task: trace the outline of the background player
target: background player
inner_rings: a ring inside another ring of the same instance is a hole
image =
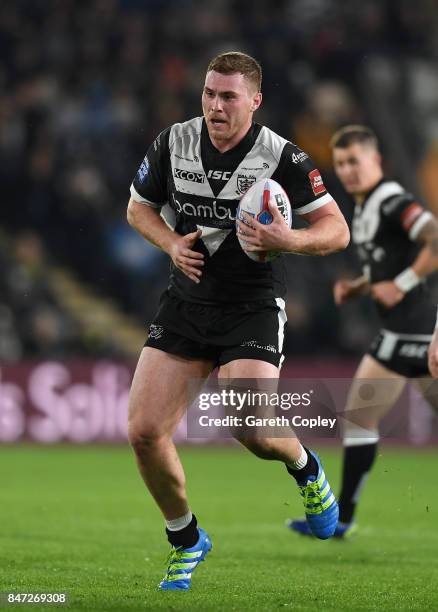
[[[253,250],[273,250],[321,255],[345,248],[349,240],[348,227],[336,204],[326,191],[319,173],[305,153],[270,130],[252,121],[253,114],[261,104],[261,70],[254,58],[233,51],[214,58],[208,67],[202,96],[203,116],[175,125],[162,132],[149,149],[132,185],[128,213],[128,221],[143,237],[168,253],[172,260],[169,288],[164,294],[134,375],[130,397],[129,436],[143,478],[165,518],[168,538],[172,546],[168,571],[160,586],[164,589],[189,589],[192,571],[212,546],[207,534],[199,528],[187,502],[184,473],[172,439],[173,432],[187,407],[187,381],[191,378],[206,378],[218,364],[220,378],[278,378],[281,363],[285,320],[284,303],[285,286],[281,261],[261,264],[251,261],[240,248],[236,235],[235,216],[239,198],[252,182],[270,176],[282,185],[290,197],[295,213],[301,215],[310,224],[306,230],[290,230],[275,206],[270,207],[275,220],[267,227],[254,220],[251,226],[241,226]],[[241,440],[257,456],[283,462],[302,488],[310,527],[318,537],[326,538],[332,534],[337,522],[337,505],[315,454],[306,451],[296,439],[264,439]],[[159,214],[164,204],[174,221],[174,229],[170,229]]]
[[[332,138],[333,160],[335,171],[347,192],[353,196],[356,204],[351,235],[363,267],[363,275],[355,280],[338,280],[334,287],[335,303],[340,305],[357,296],[369,293],[374,300],[383,326],[359,365],[347,401],[344,435],[344,454],[341,491],[339,498],[340,516],[335,536],[342,537],[352,534],[355,529],[353,518],[360,493],[375,460],[379,438],[378,429],[379,421],[393,406],[402,392],[407,378],[417,378],[416,384],[431,403],[434,395],[427,396],[431,381],[419,378],[428,376],[427,351],[435,324],[436,306],[432,301],[424,281],[427,276],[438,269],[438,223],[431,213],[427,211],[398,183],[384,177],[377,139],[374,133],[366,126],[352,125],[339,130]],[[304,520],[294,520],[287,523],[291,529],[306,535],[312,535]],[[362,397],[363,379],[374,381],[372,398]]]

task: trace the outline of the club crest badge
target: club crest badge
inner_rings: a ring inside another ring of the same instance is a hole
[[[251,175],[245,175],[239,174],[237,177],[237,187],[238,191],[240,194],[244,194],[256,181],[257,180],[255,176]]]

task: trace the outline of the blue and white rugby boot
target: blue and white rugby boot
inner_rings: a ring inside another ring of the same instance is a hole
[[[165,576],[158,586],[159,590],[190,590],[192,573],[200,562],[204,560],[207,554],[212,549],[212,543],[207,533],[202,529],[198,527],[199,537],[198,541],[194,546],[189,548],[173,547],[172,548],[167,559],[167,571]]]
[[[298,484],[303,501],[308,526],[311,533],[316,537],[320,539],[328,539],[334,535],[338,523],[339,511],[337,502],[324,473],[321,462],[317,454],[313,451],[309,451],[317,462],[318,468],[318,472],[317,476],[311,476],[307,478],[305,482]]]
[[[336,526],[333,538],[342,539],[346,540],[353,536],[357,533],[357,526],[354,522],[348,523],[344,523],[338,522]],[[312,532],[310,528],[306,519],[288,519],[286,522],[286,526],[291,530],[301,535],[308,536],[313,536]]]

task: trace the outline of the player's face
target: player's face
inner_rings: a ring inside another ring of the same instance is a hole
[[[381,165],[381,157],[377,150],[371,146],[355,143],[346,148],[335,148],[333,151],[333,163],[336,174],[347,192],[354,196],[358,196],[363,195],[370,191],[379,181],[383,175]]]
[[[213,71],[207,73],[202,96],[202,105],[208,131],[213,144],[220,150],[227,150],[235,146],[245,135],[251,125],[253,113],[261,104],[261,93],[255,91],[255,87],[240,73],[228,74],[223,74]]]

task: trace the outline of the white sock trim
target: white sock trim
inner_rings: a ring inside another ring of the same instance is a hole
[[[167,529],[170,531],[177,531],[182,529],[188,526],[191,521],[193,516],[191,511],[189,510],[186,514],[178,518],[170,520],[165,520]]]
[[[351,447],[368,445],[377,444],[380,438],[378,434],[371,434],[366,437],[361,438],[359,437],[344,437],[343,442],[343,447]]]
[[[352,423],[349,423],[344,432],[343,443],[343,447],[359,446],[373,444],[379,443],[379,432],[375,430],[369,429],[368,430]]]
[[[302,445],[301,448],[301,452],[300,456],[298,460],[292,461],[287,464],[290,467],[295,470],[299,470],[305,467],[307,463],[308,460],[308,456],[306,451]]]

